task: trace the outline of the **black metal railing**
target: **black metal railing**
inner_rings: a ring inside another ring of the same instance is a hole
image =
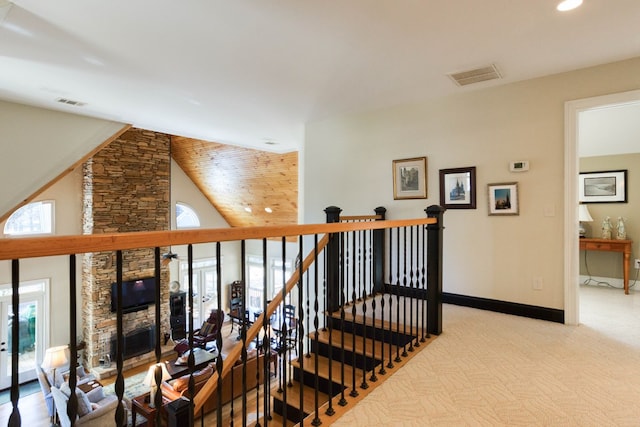
[[[376,215],[369,217],[340,217],[340,208],[326,208],[328,224],[222,230],[144,233],[145,242],[154,242],[156,278],[156,307],[160,307],[161,247],[179,244],[188,244],[189,286],[188,290],[189,324],[193,325],[192,245],[209,242],[216,243],[218,308],[222,306],[221,244],[240,241],[242,266],[246,266],[245,244],[248,240],[261,239],[264,270],[270,257],[267,241],[276,237],[282,241],[281,255],[284,275],[288,239],[295,235],[298,243],[297,254],[300,259],[291,278],[283,279],[282,293],[268,301],[266,273],[261,314],[241,328],[239,341],[225,357],[217,357],[214,375],[197,392],[193,374],[188,382],[191,399],[187,413],[155,412],[155,424],[162,425],[173,418],[195,426],[198,416],[204,426],[205,404],[209,398],[217,401],[216,425],[248,425],[249,419],[257,420],[257,425],[285,425],[288,421],[318,425],[335,414],[334,403],[344,406],[393,368],[432,334],[441,333],[442,253],[442,209],[434,205],[426,210],[428,219],[386,221],[384,208],[376,208]],[[114,425],[126,425],[122,352],[123,338],[121,285],[123,278],[122,250],[141,247],[139,234],[129,241],[127,235],[58,239],[70,249],[50,249],[47,239],[27,241],[23,253],[28,257],[65,253],[69,255],[70,323],[75,326],[78,306],[75,296],[75,254],[113,250],[116,254],[116,311],[117,323],[115,392],[120,402],[114,414]],[[12,259],[13,311],[18,313],[21,246],[12,243],[0,252],[0,259]],[[18,358],[12,358],[11,403],[14,407],[8,426],[21,426],[18,404]],[[262,355],[253,380],[257,387],[249,386],[247,354],[250,347],[256,347]],[[236,401],[232,369],[237,360],[241,360],[242,384],[240,399]],[[222,416],[224,381],[231,381],[230,414]],[[161,361],[161,328],[156,327],[155,362]],[[71,393],[67,414],[74,421],[77,413],[75,393]],[[73,328],[70,335],[71,360],[76,360],[77,336]],[[13,322],[13,348],[18,348],[19,322]],[[75,364],[70,365],[70,388],[75,389]],[[285,306],[295,306],[293,320],[285,316]],[[196,368],[192,350],[187,360],[191,373]],[[220,333],[216,339],[217,349],[223,349],[225,339]],[[162,392],[157,392],[156,407],[162,407]],[[188,335],[189,348],[194,349],[193,330]],[[255,395],[255,403],[249,406],[248,397]],[[161,376],[156,374],[156,384],[160,390]],[[160,324],[160,310],[156,310],[156,322]],[[243,267],[242,282],[247,283]],[[35,242],[42,247],[33,251]],[[278,367],[272,364],[274,353]]]

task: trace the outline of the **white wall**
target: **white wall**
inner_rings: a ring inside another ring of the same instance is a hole
[[[422,217],[427,206],[439,203],[438,169],[471,166],[477,167],[477,210],[450,210],[445,213],[444,270],[444,291],[454,293],[560,309],[564,307],[563,292],[564,103],[570,100],[637,89],[640,85],[640,58],[493,88],[464,92],[459,95],[437,100],[341,117],[307,124],[304,154],[304,219],[307,223],[324,221],[323,208],[337,204],[346,215],[369,213],[377,206],[386,206],[388,218]],[[392,182],[392,160],[421,156],[428,156],[428,199],[393,201]],[[487,183],[518,182],[520,198],[520,215],[511,217],[487,216]],[[522,173],[510,173],[508,163],[515,160],[530,160],[530,171]],[[533,290],[533,278],[543,278],[543,290]]]
[[[0,146],[5,155],[0,156],[0,182],[12,184],[0,186],[0,216],[14,208],[22,201],[36,192],[123,128],[124,124],[2,101],[0,101]]]
[[[65,256],[25,259],[20,261],[20,281],[25,281],[46,278],[50,278],[49,300],[46,304],[49,308],[50,314],[56,318],[56,322],[46,322],[45,342],[46,347],[66,344],[70,342],[69,331],[69,259]],[[47,200],[55,200],[55,234],[60,235],[77,235],[82,233],[81,221],[82,205],[81,193],[82,183],[82,173],[79,169],[72,172],[40,195],[34,201]],[[11,284],[11,261],[0,261],[0,284]],[[78,256],[76,270],[77,277],[81,278],[81,260]],[[77,296],[79,303],[81,300],[80,283],[78,283]],[[79,315],[77,328],[79,332],[83,316]],[[5,222],[0,222],[0,230],[4,229]],[[49,318],[46,312],[44,318]]]

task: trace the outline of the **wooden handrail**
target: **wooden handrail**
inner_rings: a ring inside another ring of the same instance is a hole
[[[279,292],[267,306],[266,312],[261,313],[260,315],[246,332],[244,343],[245,348],[257,337],[263,325],[265,317],[270,318],[275,312],[278,307],[283,301],[283,294]],[[211,394],[216,391],[218,375],[216,371],[213,374],[194,397],[194,413],[197,414]],[[230,372],[236,361],[240,359],[243,346],[241,341],[231,349],[223,363],[222,374],[223,379]],[[300,275],[300,268],[296,268],[287,282],[285,293],[289,294],[299,281]],[[302,265],[302,273],[306,272],[315,260],[316,250],[314,247],[305,258]],[[322,239],[318,242],[317,253],[319,253],[327,246],[329,239],[329,235],[324,235]]]
[[[336,223],[280,226],[265,226],[240,228],[137,232],[32,238],[8,238],[0,239],[0,260],[5,260],[64,255],[177,245],[246,240],[288,236],[295,236],[345,232],[349,231],[394,228],[418,225],[435,224],[438,220],[431,218],[418,219]]]

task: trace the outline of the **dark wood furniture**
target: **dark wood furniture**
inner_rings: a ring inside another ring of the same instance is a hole
[[[97,380],[91,380],[86,382],[82,383],[76,385],[76,387],[82,391],[82,392],[87,393],[98,387],[102,387],[102,384]]]
[[[215,354],[209,352],[199,348],[194,348],[194,371],[204,368],[209,362],[215,361],[216,357]],[[178,358],[166,362],[166,366],[169,373],[173,379],[177,378],[181,376],[190,372],[188,366],[186,362],[184,364],[178,363]]]
[[[136,425],[136,415],[139,414],[147,419],[146,426],[149,427],[155,427],[155,421],[157,408],[153,408],[149,406],[150,392],[144,394],[133,398],[131,407],[132,409],[132,425],[135,427]],[[171,401],[163,396],[163,405],[168,403]],[[166,413],[162,415],[166,418]]]
[[[632,240],[599,239],[589,238],[579,238],[579,246],[580,250],[589,251],[597,251],[618,252],[622,254],[624,290],[625,294],[629,294],[629,273],[630,257],[632,245]]]

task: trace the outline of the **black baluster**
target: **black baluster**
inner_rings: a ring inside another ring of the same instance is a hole
[[[393,312],[392,308],[393,298],[393,258],[394,254],[393,247],[393,229],[389,229],[389,275],[388,298],[389,308],[388,306],[389,314],[389,360],[387,366],[390,369],[394,367],[393,360],[392,352],[393,342]]]
[[[367,361],[368,360],[367,353],[367,333],[366,314],[367,310],[366,295],[366,259],[364,258],[366,245],[366,234],[363,230],[358,232],[362,237],[362,239],[360,247],[361,248],[360,252],[363,254],[363,258],[359,258],[361,270],[359,285],[360,287],[362,296],[360,300],[363,301],[363,353],[362,380],[360,387],[366,390],[369,386],[366,379]],[[354,331],[355,329],[355,318],[354,320]]]
[[[216,344],[218,352],[218,356],[216,359],[216,370],[218,374],[216,391],[217,395],[217,408],[222,408],[222,378],[223,360],[222,356],[223,340],[221,330],[220,328],[216,340]],[[217,306],[220,310],[222,306],[222,269],[221,246],[220,242],[216,242],[216,268],[217,290]],[[223,420],[222,415],[222,411],[217,411],[217,425],[221,427]],[[193,404],[191,401],[190,408],[190,414],[189,425],[193,425]],[[205,417],[200,417],[202,421]]]
[[[117,374],[114,388],[119,402],[116,411],[116,420],[122,420],[125,416],[125,411],[122,402],[124,394],[123,357],[124,348],[122,294],[123,268],[123,255],[121,249],[116,252],[116,280],[117,284],[116,289],[116,345],[115,354],[116,358]],[[75,415],[74,417],[70,419],[75,419]]]
[[[346,406],[347,402],[345,395],[345,333],[344,329],[345,317],[345,304],[346,302],[345,287],[348,280],[348,259],[345,255],[345,232],[340,233],[341,257],[340,268],[341,266],[340,281],[340,317],[341,343],[340,350],[341,372],[341,397],[338,403],[341,406]]]
[[[352,238],[352,259],[353,263],[352,272],[352,296],[351,294],[352,302],[352,334],[352,368],[352,389],[349,396],[355,397],[359,395],[359,394],[356,388],[356,373],[357,369],[356,358],[356,336],[355,332],[356,312],[356,301],[357,297],[356,292],[356,284],[357,278],[356,274],[358,265],[356,261],[356,231],[351,232]]]
[[[10,397],[12,405],[12,412],[9,419],[8,427],[19,427],[21,424],[21,416],[18,408],[19,394],[19,370],[17,352],[19,345],[19,322],[17,322],[19,310],[19,260],[15,259],[12,262],[12,317],[13,319],[11,327],[12,336],[11,337],[11,353],[16,355],[11,357],[11,386]]]
[[[407,335],[407,298],[406,293],[408,289],[407,284],[407,263],[408,265],[407,256],[407,227],[403,227],[403,275],[402,280],[403,302],[403,348],[402,357],[407,357],[408,356],[405,339]]]
[[[372,347],[372,361],[373,359],[372,372],[370,377],[370,381],[376,382],[378,378],[377,378],[375,366],[376,360],[376,346],[377,338],[378,334],[376,324],[376,310],[377,306],[376,301],[377,295],[374,279],[374,258],[372,249],[374,242],[374,232],[370,230],[370,239],[369,252],[370,256],[368,265],[370,266],[370,282],[371,286],[372,308],[372,328],[373,334]]]
[[[409,301],[409,336],[410,338],[409,351],[414,352],[413,343],[413,302],[415,298],[414,289],[414,271],[413,256],[414,252],[413,247],[414,243],[413,228],[409,227],[410,238],[409,253],[409,261],[410,265],[409,272],[410,292]]]
[[[318,343],[319,337],[319,330],[318,309],[319,311],[318,294],[319,291],[318,286],[319,277],[318,260],[318,235],[314,234],[314,266],[315,264],[314,272],[315,276],[314,285],[314,330],[316,346],[315,345],[314,360],[315,364],[314,369],[315,374],[314,383],[314,411],[315,417],[312,422],[312,425],[317,426],[322,423],[319,417],[319,377],[318,373],[319,369],[319,347]]]

